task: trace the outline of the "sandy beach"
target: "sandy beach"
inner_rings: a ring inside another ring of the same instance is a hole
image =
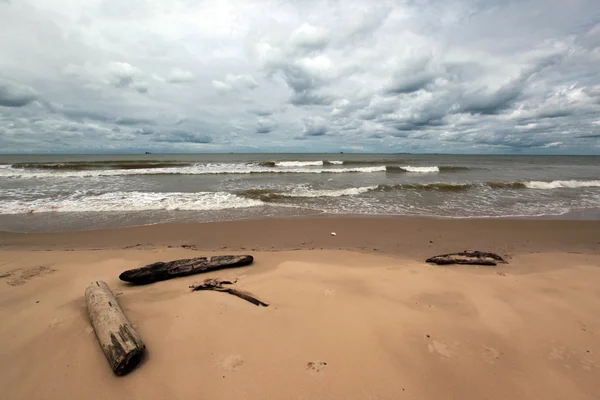
[[[0,399],[191,399],[507,399],[596,399],[599,393],[600,335],[600,221],[528,220],[457,220],[334,217],[255,220],[199,224],[170,224],[97,231],[30,234],[0,232]],[[95,280],[105,280],[148,347],[142,364],[126,377],[113,376],[90,325],[83,296],[86,285]],[[181,278],[144,286],[130,286],[118,280],[119,272],[154,262],[217,254],[254,254],[255,262],[252,266]],[[506,258],[510,264],[488,267],[427,265],[423,259],[438,254],[467,249],[494,251]],[[258,307],[223,292],[191,292],[188,286],[207,277],[237,277],[237,286],[271,303],[267,308]]]

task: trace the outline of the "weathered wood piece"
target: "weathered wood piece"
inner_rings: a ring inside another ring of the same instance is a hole
[[[135,284],[147,284],[159,281],[206,272],[227,268],[239,267],[248,265],[253,262],[253,257],[249,255],[233,256],[235,255],[227,255],[225,256],[214,256],[209,260],[205,257],[201,257],[189,259],[184,259],[167,262],[158,262],[139,268],[126,271],[120,274],[119,279]]]
[[[270,305],[269,304],[259,299],[250,293],[245,291],[233,288],[227,287],[222,286],[226,284],[232,284],[236,282],[234,281],[215,279],[205,279],[202,284],[194,285],[190,286],[192,291],[211,290],[225,292],[241,298],[258,306],[262,306],[266,307]]]
[[[432,257],[426,260],[427,263],[434,263],[440,265],[457,264],[480,265],[485,265],[494,266],[498,263],[506,263],[506,261],[500,256],[494,253],[467,250],[463,252],[440,255]]]
[[[139,362],[145,349],[145,345],[123,313],[115,297],[105,282],[97,281],[86,287],[85,297],[90,320],[99,343],[114,373],[119,376],[129,373]]]

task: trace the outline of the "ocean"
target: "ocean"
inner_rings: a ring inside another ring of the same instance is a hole
[[[544,217],[568,216],[580,219],[600,219],[600,156],[535,156],[364,154],[147,154],[139,155],[0,155],[0,230],[25,232],[97,229],[168,222],[220,221],[251,218],[320,215],[363,215],[455,218]]]

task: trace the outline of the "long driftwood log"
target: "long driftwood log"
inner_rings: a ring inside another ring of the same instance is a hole
[[[234,284],[235,281],[216,279],[205,279],[202,284],[194,285],[190,286],[192,291],[211,290],[225,292],[241,298],[258,306],[267,307],[269,304],[259,299],[250,293],[245,291],[233,288],[222,286],[228,284]]]
[[[471,251],[467,250],[463,252],[440,255],[432,257],[426,260],[427,263],[432,263],[440,265],[457,264],[480,265],[485,265],[494,266],[498,263],[506,263],[506,261],[500,256],[494,253],[477,251]]]
[[[115,297],[105,282],[101,281],[96,281],[86,288],[85,297],[90,320],[99,343],[114,373],[119,376],[125,375],[133,369],[139,362],[145,349],[145,345],[123,313]]]
[[[119,279],[135,284],[147,284],[159,281],[206,272],[228,268],[240,267],[248,265],[253,262],[253,257],[249,255],[234,256],[232,255],[214,256],[209,260],[205,257],[201,257],[189,259],[184,259],[167,262],[158,262],[139,268],[126,271],[120,274]]]

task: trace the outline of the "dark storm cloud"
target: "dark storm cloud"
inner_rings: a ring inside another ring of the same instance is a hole
[[[424,89],[432,82],[433,76],[426,74],[421,74],[410,77],[406,79],[400,79],[390,85],[392,86],[388,89],[388,93],[396,94],[411,93],[415,92],[419,90]]]
[[[546,57],[540,60],[532,67],[527,68],[522,72],[518,78],[510,81],[494,91],[488,91],[484,88],[480,88],[471,92],[463,93],[458,110],[460,112],[491,115],[498,114],[512,106],[517,99],[521,96],[526,85],[527,80],[537,73],[560,62],[563,57],[556,55],[554,56]]]
[[[119,88],[126,88],[132,86],[134,81],[132,76],[120,76],[122,77],[118,77],[115,83],[115,86]]]
[[[324,79],[304,68],[293,64],[283,64],[273,70],[280,72],[281,76],[293,93],[290,99],[290,103],[294,105],[328,105],[332,103],[333,99],[319,93],[318,90],[326,84]]]
[[[484,89],[479,89],[475,91],[462,94],[457,112],[493,115],[498,114],[511,107],[514,102],[522,93],[522,84],[520,80],[515,82],[510,82],[504,86],[492,92],[488,92]]]
[[[189,143],[204,144],[208,144],[213,142],[213,138],[211,136],[203,134],[186,132],[184,131],[174,131],[176,132],[162,133],[152,139],[156,142],[179,143]]]
[[[326,105],[330,105],[333,101],[333,99],[324,95],[308,91],[302,91],[300,92],[295,92],[290,98],[290,103],[296,106]]]
[[[537,113],[536,117],[540,119],[548,119],[566,117],[573,115],[577,112],[576,111],[567,109],[553,108],[555,109],[551,109],[541,110]]]
[[[7,107],[23,107],[36,100],[37,97],[34,92],[30,88],[18,85],[13,83],[0,81],[0,106]]]
[[[316,117],[310,117],[308,118],[303,118],[302,122],[304,126],[303,131],[304,136],[324,136],[327,132],[328,129],[326,125],[327,123],[324,118]]]
[[[314,127],[316,128],[311,128],[306,130],[304,133],[307,136],[322,136],[326,134],[327,130],[325,127]]]
[[[263,134],[272,132],[276,126],[277,125],[275,121],[269,118],[261,117],[260,116],[256,123],[256,133],[260,133]]]
[[[115,120],[115,124],[122,125],[134,125],[149,124],[153,124],[156,122],[154,121],[146,118],[124,117],[120,117]]]
[[[63,109],[59,108],[51,107],[51,110],[55,112],[63,115],[69,119],[79,122],[90,121],[105,122],[109,122],[113,120],[112,118],[105,114],[98,112],[88,110],[74,109]]]
[[[401,66],[398,71],[397,70],[386,92],[390,94],[403,94],[412,93],[425,88],[437,78],[436,73],[431,70],[431,58],[424,58],[421,60],[416,60],[410,64]]]
[[[136,130],[135,133],[142,135],[151,135],[155,133],[156,132],[152,129],[148,127],[143,127],[143,128]]]
[[[428,116],[424,116],[426,117],[412,119],[405,122],[401,122],[393,125],[394,129],[401,131],[417,131],[421,130],[425,127],[436,127],[444,125],[444,123],[441,119]]]
[[[248,112],[257,116],[262,117],[271,116],[274,112],[275,111],[268,109],[264,109],[257,108],[253,109],[249,109]]]

